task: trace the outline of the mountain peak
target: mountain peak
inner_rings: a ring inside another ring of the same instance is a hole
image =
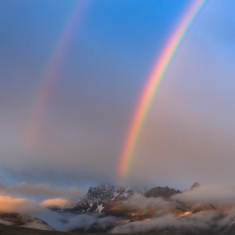
[[[190,190],[197,188],[197,187],[202,186],[197,182],[193,182],[195,183],[191,186]]]
[[[177,194],[182,192],[180,190],[176,190],[172,188],[166,187],[156,187],[152,189],[147,192],[145,196],[148,197],[157,197],[170,198],[172,195]]]

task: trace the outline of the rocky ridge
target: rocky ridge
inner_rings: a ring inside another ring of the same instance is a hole
[[[80,200],[79,200],[74,208],[66,208],[63,210],[67,212],[80,213],[88,212],[91,213],[101,213],[102,211],[106,211],[108,206],[109,207],[115,204],[119,204],[123,202],[129,198],[136,193],[144,194],[144,190],[142,189],[127,187],[128,188],[120,187],[116,187],[112,185],[106,184],[102,184],[95,187],[90,187],[88,190],[87,194]]]
[[[180,190],[176,190],[172,188],[170,188],[166,186],[167,187],[156,187],[148,191],[145,195],[147,198],[152,197],[156,198],[157,197],[161,197],[167,199],[176,194],[181,193],[181,191]]]

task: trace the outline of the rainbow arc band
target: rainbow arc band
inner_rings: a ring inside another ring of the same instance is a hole
[[[187,9],[182,18],[173,32],[170,37],[157,60],[142,92],[140,98],[138,102],[132,119],[127,132],[123,148],[121,153],[120,160],[118,168],[118,176],[119,184],[122,184],[124,179],[127,175],[134,153],[144,122],[155,95],[159,87],[160,83],[163,78],[166,71],[185,35],[190,26],[200,11],[207,1],[205,0],[193,0]]]
[[[40,82],[35,93],[35,98],[33,102],[33,107],[30,116],[26,132],[26,149],[29,154],[33,153],[36,149],[41,136],[42,129],[45,124],[45,118],[46,114],[51,98],[53,91],[53,87],[57,79],[60,67],[66,57],[66,54],[71,43],[74,33],[82,19],[86,9],[90,3],[90,0],[84,1],[77,1],[72,10],[69,16],[67,21],[62,29],[62,32],[59,37],[54,49],[51,54],[50,60],[48,62]]]

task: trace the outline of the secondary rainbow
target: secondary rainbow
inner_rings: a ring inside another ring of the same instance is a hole
[[[189,27],[192,23],[196,16],[202,8],[206,1],[207,0],[194,0],[189,6],[186,11],[176,28],[173,32],[170,37],[157,60],[144,88],[139,100],[129,127],[125,140],[122,152],[121,151],[120,161],[118,169],[119,182],[123,180],[127,174],[130,167],[131,162],[137,142],[147,114],[152,103],[153,98],[168,67],[181,42]]]
[[[73,34],[78,25],[79,22],[82,18],[85,9],[90,1],[87,0],[86,3],[80,1],[76,3],[65,25],[52,53],[51,54],[50,59],[43,74],[42,79],[35,94],[35,97],[32,110],[30,114],[30,118],[29,123],[27,127],[26,134],[26,150],[30,153],[34,152],[40,139],[41,133],[44,125],[47,108],[48,108],[53,91],[53,86],[58,76],[58,72],[60,71],[60,67],[65,57],[72,39]]]

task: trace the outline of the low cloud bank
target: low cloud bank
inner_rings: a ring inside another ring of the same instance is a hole
[[[42,206],[46,207],[50,207],[65,208],[71,208],[75,206],[76,202],[74,201],[70,201],[63,198],[55,198],[51,199],[43,200],[41,203]]]
[[[160,231],[169,230],[167,231],[193,232],[200,235],[200,230],[205,231],[211,231],[211,229],[219,229],[232,224],[235,219],[235,187],[231,185],[209,185],[205,186],[200,186],[191,190],[187,190],[182,193],[174,195],[169,200],[165,200],[162,198],[147,198],[142,195],[136,194],[125,204],[137,210],[143,210],[156,207],[156,212],[152,214],[152,218],[130,222],[115,227],[109,232],[114,233],[142,233]],[[199,206],[199,211],[191,211],[191,209],[196,208]],[[182,206],[183,210],[178,212],[178,206]],[[200,207],[200,205],[205,205],[204,207]]]
[[[70,231],[76,229],[82,229],[82,231],[86,231],[90,226],[94,225],[102,229],[113,228],[110,232],[115,233],[124,233],[147,232],[156,231],[167,228],[174,228],[183,230],[185,229],[190,230],[199,229],[208,229],[211,225],[212,220],[217,216],[217,212],[199,212],[184,218],[184,217],[176,220],[175,215],[171,213],[158,215],[158,217],[156,218],[140,221],[131,222],[117,226],[118,222],[123,220],[112,216],[104,216],[96,214],[82,214],[78,215],[68,214],[63,214],[51,211],[44,206],[52,203],[59,199],[56,199],[42,203],[38,203],[24,198],[13,198],[9,196],[0,196],[0,211],[9,212],[15,212],[27,214],[30,214],[45,221],[53,228],[60,231]],[[163,200],[158,198],[149,199],[139,195],[134,195],[133,198],[135,199],[131,206],[135,205],[137,209],[137,202],[145,202],[145,205],[141,205],[141,209],[147,208],[158,205],[169,205]],[[235,213],[232,212],[229,219],[234,218]],[[64,202],[66,201],[61,199],[57,202]]]
[[[58,230],[63,231],[70,231],[76,229],[81,229],[84,231],[85,231],[92,225],[94,225],[100,227],[101,229],[105,229],[111,227],[109,226],[114,227],[116,223],[121,219],[111,216],[100,217],[98,214],[81,214],[68,218],[66,219],[68,219],[66,224],[62,224],[62,225],[58,227]]]
[[[188,190],[180,194],[175,194],[177,195],[172,196],[172,199],[189,203],[205,203],[220,204],[235,203],[235,188],[234,186],[224,185],[208,185],[206,186],[200,186],[193,189],[192,190]]]
[[[167,209],[167,208],[171,208],[174,206],[174,202],[171,202],[163,199],[159,197],[158,198],[154,198],[152,197],[148,198],[141,194],[136,193],[127,201],[129,202],[124,203],[124,205],[135,208],[136,209],[142,210],[158,206],[159,207]]]
[[[14,197],[5,195],[0,195],[0,212],[26,214],[31,215],[37,218],[41,219],[49,224],[53,228],[60,231],[69,231],[75,229],[81,229],[85,231],[94,223],[98,226],[104,229],[110,226],[115,226],[116,221],[120,220],[120,219],[110,216],[101,217],[97,214],[83,214],[77,215],[66,213],[59,213],[46,208],[52,206],[62,207],[67,205],[71,205],[69,200],[62,198],[55,198],[46,200],[39,202],[25,198]],[[6,223],[5,221],[2,222]]]
[[[47,183],[35,184],[30,184],[26,182],[22,182],[16,185],[11,185],[7,186],[3,184],[4,183],[0,181],[0,193],[3,194],[15,196],[22,195],[28,197],[33,197],[42,196],[52,198],[62,197],[67,199],[70,200],[77,200],[80,196],[85,194],[85,193],[84,189],[82,189],[75,187],[71,187],[67,189],[60,188],[56,187],[52,187],[48,184]]]
[[[115,227],[115,228],[111,230],[111,233],[143,233],[156,231],[160,231],[165,229],[169,230],[192,231],[190,232],[196,231],[201,229],[205,230],[210,229],[213,224],[213,219],[217,216],[217,212],[198,212],[198,213],[191,215],[187,217],[183,217],[179,219],[176,219],[174,214],[170,213],[166,215],[161,216],[157,218],[150,219],[128,223],[124,225]]]
[[[35,201],[24,198],[14,198],[9,196],[1,195],[0,196],[0,212],[7,212],[12,213],[10,212],[27,213],[32,213],[36,211],[41,211],[45,208],[42,207],[36,202]]]
[[[8,191],[12,194],[17,193],[25,187],[30,189],[27,194],[39,195],[42,192],[37,192],[39,187],[46,188],[38,185],[32,187],[26,183],[22,185],[7,187],[4,190],[0,187],[4,194],[0,195],[0,212],[17,212],[32,215],[45,221],[53,228],[60,231],[65,231],[77,230],[82,232],[87,231],[89,232],[91,228],[99,229],[113,233],[141,233],[161,231],[169,231],[192,232],[200,235],[200,231],[209,232],[213,229],[220,229],[233,223],[235,219],[235,186],[201,186],[173,196],[169,200],[161,198],[148,198],[140,194],[135,194],[124,203],[124,206],[135,210],[141,216],[134,215],[133,220],[128,216],[123,218],[102,214],[85,214],[59,213],[48,209],[47,207],[65,207],[72,202],[64,197],[53,197],[39,202],[22,197],[6,195]],[[202,208],[205,209],[194,210],[193,208],[198,205],[209,205]],[[143,213],[144,216],[140,213],[146,210],[147,216]],[[43,193],[51,191],[44,190]]]

